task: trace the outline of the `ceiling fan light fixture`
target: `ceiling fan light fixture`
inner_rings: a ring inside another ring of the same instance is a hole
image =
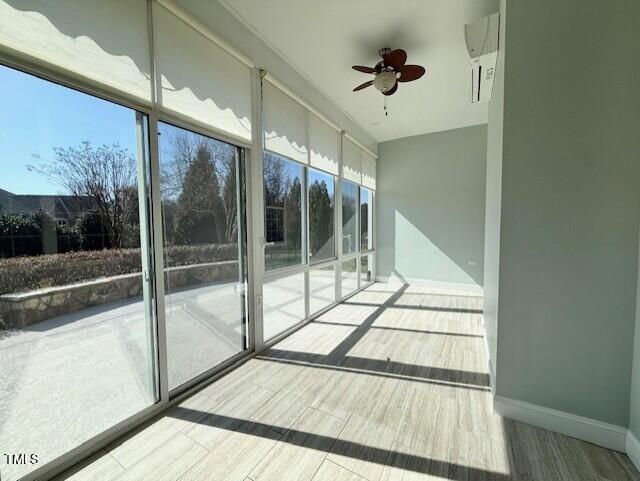
[[[378,74],[375,78],[373,82],[374,87],[379,91],[383,93],[388,91],[392,89],[395,85],[397,80],[396,74],[391,71],[385,71]]]
[[[374,78],[355,87],[352,91],[356,92],[362,90],[372,85],[381,93],[385,96],[389,96],[396,93],[400,83],[410,82],[418,79],[424,75],[425,69],[420,65],[406,65],[407,56],[406,52],[401,49],[392,50],[385,47],[378,52],[382,58],[374,67],[369,67],[355,64],[352,68],[357,71],[368,74],[373,74]]]

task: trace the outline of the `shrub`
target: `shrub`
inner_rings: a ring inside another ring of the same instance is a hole
[[[0,260],[0,294],[24,292],[36,289],[64,285],[106,277],[141,272],[141,248],[130,249],[111,249],[71,252],[34,256],[13,257]],[[166,249],[166,267],[206,263],[237,259],[237,244],[223,244],[222,245],[170,246]]]

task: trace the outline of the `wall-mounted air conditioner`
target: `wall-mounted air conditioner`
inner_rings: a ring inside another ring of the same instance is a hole
[[[499,13],[495,13],[469,24],[465,25],[465,39],[468,53],[471,61],[470,100],[473,103],[487,102],[491,99],[499,45]]]

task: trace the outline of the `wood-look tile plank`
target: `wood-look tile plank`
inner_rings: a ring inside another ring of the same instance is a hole
[[[217,402],[205,396],[197,395],[170,409],[162,417],[155,419],[116,444],[108,448],[111,455],[125,468],[129,468],[152,453],[165,443],[177,436],[181,431],[189,429],[209,412],[212,412]],[[176,412],[180,412],[181,416],[176,416]]]
[[[270,425],[273,430],[283,433],[307,410],[320,394],[322,388],[336,372],[331,370],[312,368],[308,368],[302,375],[292,381],[291,384],[278,392],[250,417],[251,420]]]
[[[410,387],[407,383],[390,379],[384,379],[374,384],[376,390],[370,390],[360,405],[356,407],[330,454],[327,459],[367,479],[378,479],[395,440],[406,403]]]
[[[234,396],[226,398],[224,402],[218,405],[206,415],[191,423],[190,427],[185,430],[186,435],[207,449],[213,450],[226,438],[232,434],[240,425],[250,419],[252,415],[276,395],[270,390],[254,385],[246,385],[237,391]]]
[[[307,481],[311,480],[328,453],[344,426],[345,421],[323,412],[309,408],[302,415],[284,435],[278,443],[251,473],[250,478],[254,481]]]
[[[360,476],[328,460],[325,460],[320,467],[311,481],[369,481]]]
[[[178,433],[177,435],[131,467],[126,469],[121,475],[116,478],[116,481],[139,481],[143,480],[166,481],[174,481],[181,478],[188,470],[207,455],[207,450],[202,447],[182,433]]]
[[[106,481],[113,481],[124,472],[124,468],[105,450],[100,451],[78,465],[56,477],[52,481],[61,481],[65,480],[72,481],[93,481],[97,480]]]
[[[224,439],[182,477],[179,481],[241,481],[248,477],[254,468],[276,444],[282,435],[263,425],[248,421],[238,426],[237,430]]]

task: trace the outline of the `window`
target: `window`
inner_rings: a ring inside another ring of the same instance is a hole
[[[267,340],[271,339],[304,320],[306,316],[305,309],[305,273],[301,272],[290,276],[271,281],[265,283],[263,289],[263,319],[264,339]]]
[[[373,281],[372,270],[373,255],[369,254],[370,255],[362,255],[360,265],[360,287],[363,287]]]
[[[157,402],[156,344],[151,314],[151,286],[147,201],[147,117],[141,113],[0,65],[0,185],[0,369],[2,373],[0,437],[4,453],[37,453],[38,465],[5,465],[5,456],[0,457],[1,479],[16,479],[49,462]]]
[[[373,249],[373,243],[371,231],[372,231],[372,220],[373,216],[372,207],[372,191],[364,187],[360,187],[360,239],[361,251],[367,251]]]
[[[357,264],[357,257],[349,260],[342,263],[342,297],[346,296],[358,289]]]
[[[247,348],[247,319],[244,294],[246,280],[243,255],[245,251],[243,192],[243,170],[239,149],[235,146],[164,123],[159,123],[159,142],[162,206],[164,227],[165,295],[169,388],[173,389],[186,383]]]
[[[326,307],[335,302],[335,272],[333,264],[328,266],[320,268],[312,268],[309,272],[309,289],[310,313],[314,314]]]
[[[351,182],[342,179],[342,222],[343,226],[342,235],[342,251],[343,255],[348,255],[356,252],[358,247],[357,213],[358,199],[358,186]]]
[[[285,241],[285,212],[284,207],[278,206],[267,206],[265,209],[266,237],[266,241],[269,243],[281,243]]]
[[[265,249],[265,271],[289,266],[302,264],[304,260],[303,249],[303,207],[304,167],[297,163],[286,159],[270,152],[265,152],[263,164],[264,181],[265,217],[265,234],[267,245]]]
[[[309,222],[309,250],[311,261],[317,261],[335,258],[334,217],[334,204],[335,200],[334,191],[334,177],[313,169],[309,169],[308,174],[308,200]]]

